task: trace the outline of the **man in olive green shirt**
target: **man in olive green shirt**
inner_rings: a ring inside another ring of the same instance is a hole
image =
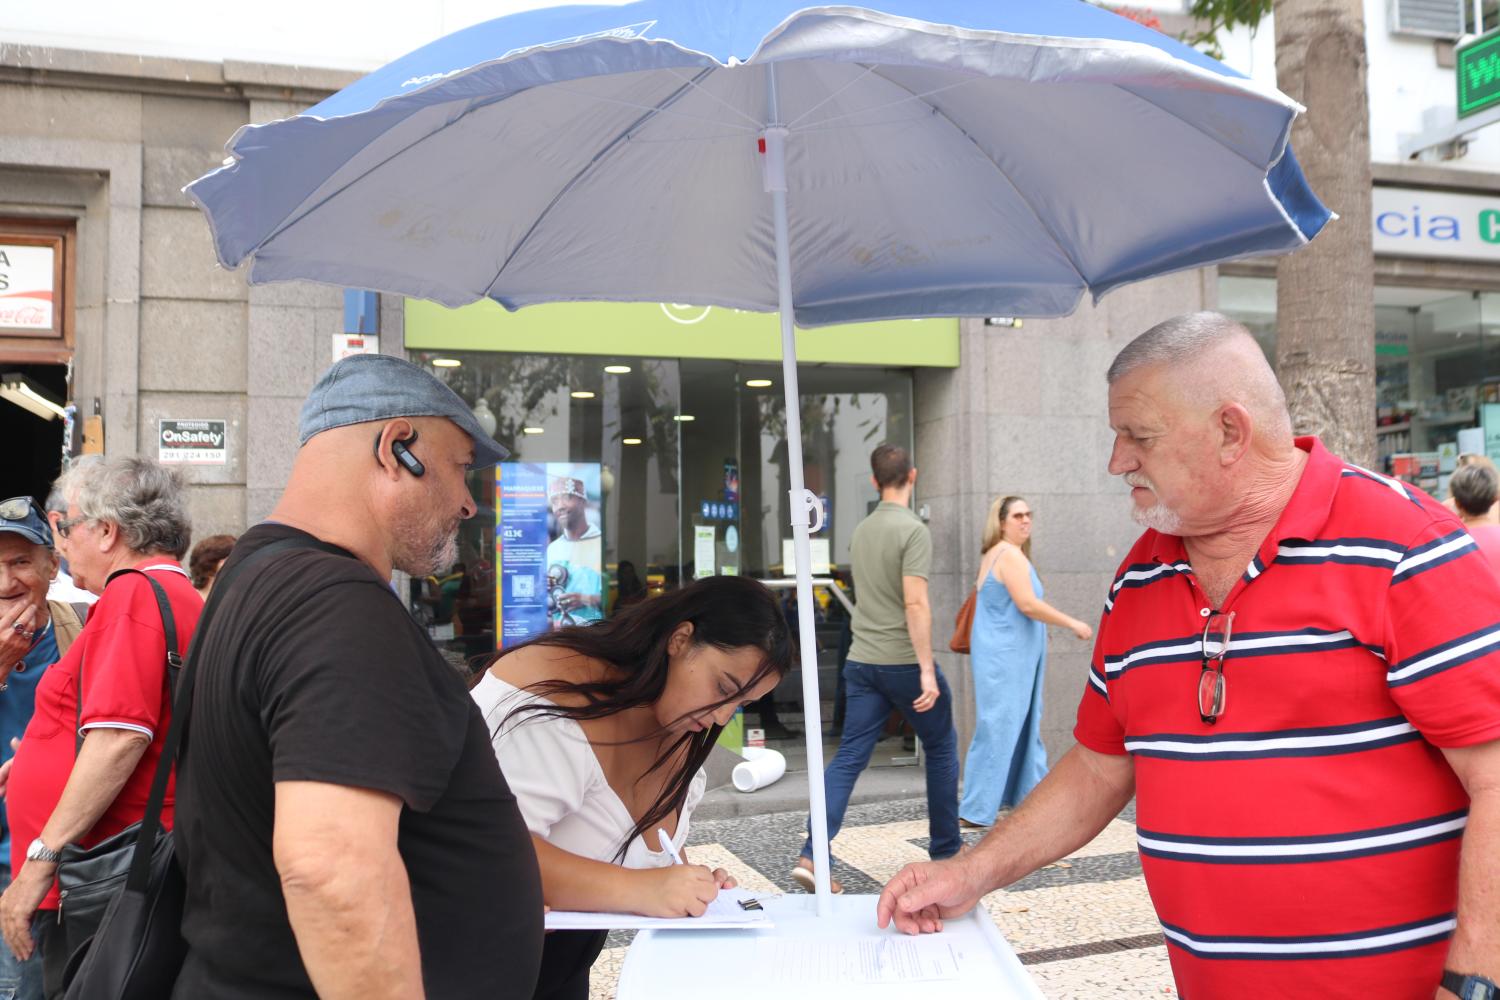
[[[929,855],[936,860],[956,854],[962,845],[957,812],[958,759],[950,690],[933,657],[928,582],[932,556],[931,533],[909,507],[917,473],[905,448],[883,443],[871,454],[872,478],[880,492],[881,502],[853,532],[850,548],[856,602],[853,620],[853,640],[843,672],[846,688],[845,722],[841,744],[825,775],[829,839],[838,833],[854,784],[867,765],[892,709],[899,709],[923,741],[929,816]],[[813,887],[810,835],[792,876],[806,888]]]

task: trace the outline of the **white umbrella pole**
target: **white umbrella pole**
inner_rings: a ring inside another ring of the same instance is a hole
[[[779,121],[774,66],[767,66],[768,126],[763,132],[765,185],[773,205],[789,474],[789,490],[796,562],[796,586],[809,788],[810,829],[813,852],[817,915],[824,918],[831,914],[831,892],[817,652],[813,613],[812,574],[809,533],[822,527],[823,513],[820,500],[805,489],[801,435],[800,402],[796,357],[786,197],[785,141],[788,131]]]

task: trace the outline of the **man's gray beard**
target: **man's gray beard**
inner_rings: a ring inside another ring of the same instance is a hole
[[[416,526],[400,538],[400,547],[393,555],[393,567],[415,577],[425,577],[452,566],[457,560],[458,532],[456,528],[450,532],[438,533],[433,526],[424,524]]]
[[[1155,530],[1162,534],[1181,535],[1182,523],[1181,518],[1173,511],[1158,501],[1146,509],[1132,503],[1131,516],[1139,526]]]

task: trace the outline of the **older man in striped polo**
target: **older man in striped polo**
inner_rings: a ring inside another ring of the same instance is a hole
[[[1500,958],[1500,589],[1464,528],[1442,507],[1407,485],[1339,460],[1314,437],[1294,438],[1283,394],[1259,347],[1244,328],[1217,313],[1198,313],[1163,322],[1126,346],[1109,369],[1109,413],[1116,438],[1109,469],[1131,486],[1134,516],[1146,529],[1121,566],[1108,597],[1075,732],[1078,743],[1024,803],[973,851],[947,862],[908,866],[885,888],[878,917],[909,932],[931,931],[985,894],[1085,845],[1135,796],[1142,867],[1163,927],[1180,994],[1191,999],[1380,997],[1384,1000],[1493,1000]]]

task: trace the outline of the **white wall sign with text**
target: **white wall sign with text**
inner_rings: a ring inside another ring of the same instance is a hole
[[[695,527],[694,570],[694,579],[715,576],[717,559],[716,544],[717,528],[713,525],[699,525]]]
[[[810,556],[812,565],[811,571],[814,576],[827,576],[832,570],[830,539],[814,537],[809,539]],[[797,571],[794,539],[784,538],[782,544],[783,576],[795,576]]]
[[[54,327],[54,304],[56,268],[56,251],[54,247],[0,242],[0,328],[27,331],[48,331]]]
[[[160,419],[158,461],[164,464],[227,465],[227,420],[198,420]]]
[[[1500,195],[1479,195],[1377,186],[1372,190],[1372,214],[1374,249],[1377,254],[1446,258],[1500,262]]]

